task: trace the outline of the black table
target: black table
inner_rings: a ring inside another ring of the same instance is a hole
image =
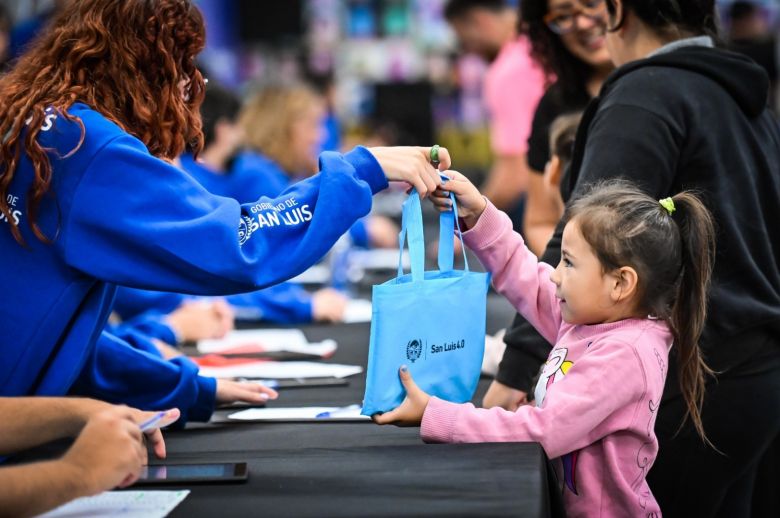
[[[247,462],[251,471],[247,484],[190,486],[191,493],[171,516],[423,516],[548,516],[550,504],[545,455],[537,444],[518,443],[454,445],[424,445],[416,428],[379,427],[371,423],[220,423],[230,411],[217,411],[213,423],[188,425],[187,430],[167,432],[168,462]],[[369,324],[331,326],[313,325],[302,328],[310,341],[334,338],[339,344],[338,353],[329,361],[367,366]],[[281,392],[281,398],[268,406],[319,406],[344,405],[361,402],[365,384],[364,375],[350,377],[348,387],[292,389]],[[488,331],[493,331],[511,321],[512,309],[496,296],[490,296]],[[484,392],[490,380],[482,379],[478,396]]]

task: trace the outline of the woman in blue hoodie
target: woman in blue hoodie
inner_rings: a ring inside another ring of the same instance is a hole
[[[0,82],[0,220],[0,283],[4,290],[0,303],[0,396],[83,394],[144,409],[180,407],[184,419],[208,419],[217,401],[260,400],[258,389],[198,376],[195,368],[185,362],[166,362],[133,348],[104,330],[117,285],[184,293],[219,295],[255,290],[295,276],[321,257],[354,222],[369,212],[372,195],[387,186],[388,180],[408,181],[424,193],[433,191],[440,179],[428,160],[428,148],[358,148],[346,154],[324,153],[320,158],[321,173],[280,193],[242,205],[234,200],[211,195],[184,172],[169,163],[189,145],[198,150],[202,141],[198,110],[205,84],[193,61],[205,43],[204,19],[191,0],[87,0],[71,3]],[[449,157],[443,152],[441,167],[449,166]]]

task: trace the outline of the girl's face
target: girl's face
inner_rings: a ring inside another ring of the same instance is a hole
[[[322,121],[325,115],[325,109],[322,103],[317,102],[303,112],[298,120],[294,121],[291,127],[290,153],[300,159],[297,170],[292,173],[299,174],[313,174],[317,172],[318,164],[317,159],[323,138]]]
[[[606,22],[607,14],[605,0],[548,0],[548,6],[546,20],[549,24],[559,24],[564,30],[557,30],[564,46],[576,57],[595,68],[606,66],[610,64],[610,57],[606,44]]]
[[[601,264],[591,247],[582,235],[576,220],[569,221],[564,230],[562,240],[562,259],[549,278],[557,286],[556,295],[561,301],[561,310],[563,321],[576,325],[583,324],[587,325],[609,322],[619,319],[618,311],[622,309],[617,307],[613,298],[615,280],[613,276],[604,272]]]

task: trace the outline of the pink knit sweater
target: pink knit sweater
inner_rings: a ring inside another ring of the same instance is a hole
[[[660,510],[646,482],[646,476],[656,458],[658,445],[654,432],[656,414],[663,389],[672,337],[665,322],[651,319],[633,319],[598,325],[570,325],[562,321],[560,307],[550,275],[552,268],[538,260],[525,246],[521,236],[513,232],[509,218],[490,203],[474,228],[464,234],[465,241],[493,276],[493,284],[553,346],[535,391],[536,406],[525,405],[513,413],[499,408],[479,409],[470,404],[454,404],[432,397],[423,417],[421,435],[426,442],[539,442],[556,466],[568,516],[627,516],[660,517]]]

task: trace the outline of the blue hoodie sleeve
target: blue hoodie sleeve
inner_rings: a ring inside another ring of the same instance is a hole
[[[226,299],[229,304],[235,308],[237,318],[243,320],[260,320],[277,323],[287,324],[306,323],[311,322],[313,317],[312,302],[312,295],[301,286],[294,283],[287,282],[255,292],[228,296]]]
[[[368,234],[367,221],[366,217],[355,222],[349,230],[349,234],[353,244],[358,247],[365,248],[370,248],[370,238]]]
[[[123,321],[127,321],[152,311],[161,314],[167,314],[172,312],[180,306],[185,301],[186,297],[182,294],[166,292],[152,291],[130,288],[122,286],[118,286],[114,300],[113,311],[117,313]]]
[[[297,275],[321,258],[351,225],[370,210],[372,195],[387,186],[387,180],[379,164],[367,149],[359,147],[347,154],[323,153],[320,158],[320,174],[291,186],[276,198],[263,197],[251,204],[240,205],[235,200],[211,195],[184,171],[151,156],[140,141],[126,134],[113,139],[94,155],[82,177],[64,224],[63,239],[57,241],[67,265],[103,280],[125,286],[164,291],[209,295],[220,295],[250,291],[269,286]]]
[[[141,314],[114,327],[118,331],[114,333],[123,338],[121,333],[140,334],[145,337],[157,339],[169,345],[176,346],[180,340],[173,328],[167,323],[167,315],[152,311]]]
[[[150,354],[157,357],[162,357],[159,351],[151,339],[158,337],[147,334],[137,327],[126,323],[118,324],[107,324],[106,331],[116,338],[125,342],[132,347]]]
[[[176,407],[182,411],[182,417],[177,425],[182,426],[189,420],[198,421],[208,421],[215,406],[216,380],[198,375],[196,365],[185,358],[177,358],[167,361],[135,348],[104,330],[98,340],[71,390],[71,394],[87,396],[118,404],[124,404],[145,410],[161,410]]]

